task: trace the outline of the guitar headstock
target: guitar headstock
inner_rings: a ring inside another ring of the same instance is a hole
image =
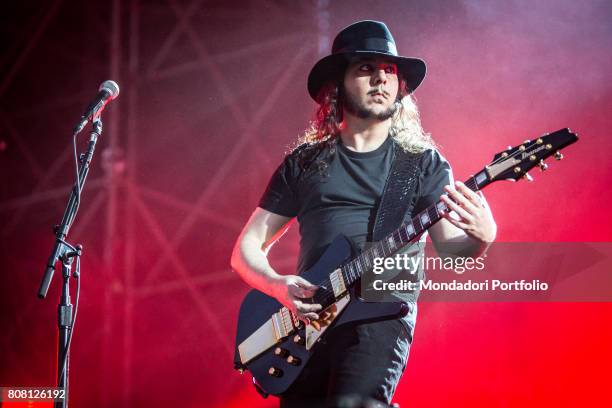
[[[492,162],[485,167],[486,172],[490,182],[501,180],[507,180],[516,181],[522,178],[532,180],[527,172],[537,166],[542,170],[546,170],[548,166],[543,160],[553,155],[556,160],[561,160],[563,157],[560,150],[578,140],[577,135],[573,133],[567,128],[543,135],[535,140],[526,140],[523,144],[514,147],[510,147],[505,151],[496,154]]]

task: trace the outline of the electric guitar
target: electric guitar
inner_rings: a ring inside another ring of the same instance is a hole
[[[386,320],[405,316],[409,310],[406,302],[366,302],[359,298],[358,283],[362,275],[372,269],[374,258],[392,256],[406,246],[415,242],[430,227],[441,219],[443,213],[450,210],[443,201],[438,201],[412,218],[382,240],[355,256],[351,242],[343,234],[336,237],[313,267],[300,275],[319,287],[310,302],[323,305],[323,311],[318,315],[325,316],[318,321],[305,325],[292,313],[275,299],[257,290],[250,290],[240,306],[236,339],[235,368],[243,372],[248,369],[252,374],[255,386],[263,396],[282,394],[294,382],[317,349],[317,343],[336,327],[352,322]],[[492,162],[466,181],[465,185],[475,192],[496,181],[503,180],[517,181],[521,178],[532,179],[527,172],[538,165],[544,171],[548,166],[543,160],[551,156],[558,160],[562,159],[561,149],[577,141],[579,137],[566,128],[540,137],[496,154]]]

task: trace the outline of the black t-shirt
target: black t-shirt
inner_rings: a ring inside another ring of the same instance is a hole
[[[337,235],[342,234],[352,239],[355,244],[361,248],[370,241],[378,205],[393,161],[394,149],[400,148],[390,137],[376,150],[363,153],[351,151],[339,139],[333,152],[328,146],[316,154],[316,159],[305,161],[303,152],[308,146],[301,146],[286,157],[273,175],[258,207],[286,217],[297,217],[300,231],[300,251],[298,263],[298,273],[305,271],[314,264]],[[436,149],[428,149],[421,153],[419,162],[420,172],[414,196],[411,200],[405,221],[437,201],[444,192],[444,186],[452,183],[452,171],[449,164]],[[411,304],[410,313],[402,319],[412,335],[416,320],[416,302],[399,296]]]
[[[298,273],[306,270],[316,262],[333,239],[340,233],[350,237],[361,249],[366,242],[370,241],[377,209],[393,160],[393,149],[401,148],[388,138],[381,146],[373,151],[362,153],[351,151],[338,140],[335,153],[330,154],[328,148],[317,157],[327,163],[324,170],[315,162],[305,169],[299,162],[299,148],[287,156],[273,175],[258,206],[273,213],[288,217],[297,217],[300,231],[300,252],[298,264]],[[421,171],[415,195],[412,199],[409,214],[415,214],[437,201],[444,192],[443,187],[451,183],[452,172],[449,164],[437,150],[429,149],[421,153],[420,167]]]

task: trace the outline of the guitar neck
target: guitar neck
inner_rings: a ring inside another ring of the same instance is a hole
[[[408,245],[414,242],[429,228],[441,219],[443,213],[449,211],[447,206],[442,200],[436,203],[431,205],[419,213],[406,223],[404,223],[397,229],[379,241],[345,264],[341,269],[346,287],[353,285],[366,271],[371,270],[374,264],[374,258],[380,258],[389,257],[395,254]],[[464,184],[473,191],[480,190],[490,183],[485,168],[475,175],[469,178]]]

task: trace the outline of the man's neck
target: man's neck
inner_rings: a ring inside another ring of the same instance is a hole
[[[391,119],[381,121],[374,119],[361,119],[345,113],[345,119],[340,134],[342,142],[348,149],[358,152],[367,152],[375,150],[383,144],[387,138],[391,124]]]

